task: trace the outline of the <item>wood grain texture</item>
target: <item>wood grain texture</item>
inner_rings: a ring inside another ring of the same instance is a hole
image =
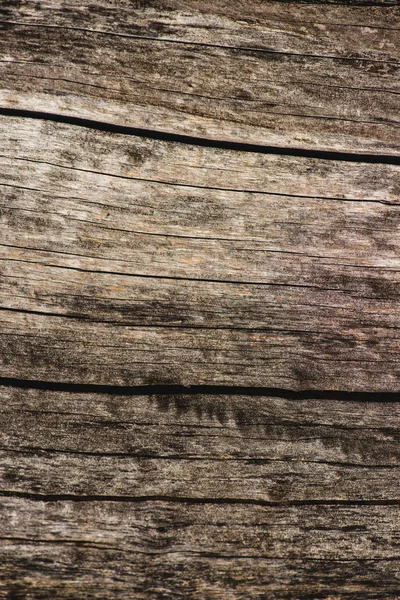
[[[73,0],[0,0],[0,290],[0,600],[105,600],[117,598],[147,600],[396,600],[400,590],[400,401],[399,293],[400,289],[399,45],[400,13],[398,2],[351,0],[329,3],[207,0],[94,0],[89,5]]]
[[[147,396],[126,396],[1,388],[1,419],[5,429],[0,434],[2,479],[0,490],[8,492],[85,496],[166,496],[177,498],[239,500],[275,502],[391,501],[399,497],[399,422],[400,416],[398,403],[367,403],[362,406],[362,418],[359,402],[312,400],[295,401],[272,397],[166,394]]]
[[[88,394],[1,387],[1,495],[0,546],[2,580],[0,591],[32,598],[63,597],[113,598],[115,594],[141,598],[360,598],[395,598],[399,568],[399,404],[309,400],[290,401],[277,397],[194,395],[123,396],[95,393]]]
[[[132,504],[116,502],[46,502],[7,498],[2,501],[3,514],[15,515],[12,522],[5,520],[0,539],[0,590],[9,598],[109,598],[122,597],[150,599],[185,598],[200,600],[263,598],[281,599],[342,598],[347,600],[396,598],[399,584],[398,507],[309,507],[285,509],[251,506],[240,506],[176,504],[161,501]]]
[[[164,0],[160,2],[104,2],[97,0],[86,7],[79,2],[58,1],[3,3],[1,77],[3,82],[0,105],[6,107],[37,110],[209,138],[291,147],[399,155],[398,130],[399,100],[398,33],[400,29],[399,6],[341,7],[261,2],[237,3]]]
[[[153,383],[211,384],[370,391],[397,391],[399,374],[399,346],[397,310],[399,278],[399,167],[224,150],[153,140],[38,120],[2,117],[3,146],[13,150],[2,154],[3,232],[3,263],[6,282],[2,313],[5,354],[4,376],[71,382],[134,385]]]

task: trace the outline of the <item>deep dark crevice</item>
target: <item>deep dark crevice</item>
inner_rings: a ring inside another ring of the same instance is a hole
[[[377,7],[381,7],[388,8],[398,6],[398,0],[330,0],[275,0],[276,2],[284,4],[296,4],[313,5],[340,6]]]
[[[398,0],[330,0],[275,0],[276,2],[284,4],[297,4],[312,5],[341,6],[376,7],[384,7],[386,8],[398,6]]]
[[[91,129],[119,134],[136,136],[163,141],[230,150],[264,154],[271,154],[328,160],[369,163],[375,163],[400,165],[400,156],[328,151],[323,150],[279,147],[273,146],[211,139],[134,127],[119,125],[65,115],[36,111],[0,107],[0,115],[7,116],[29,118],[80,126]]]
[[[356,507],[379,506],[400,506],[400,499],[366,499],[362,500],[334,499],[330,499],[324,500],[316,499],[281,501],[272,501],[254,498],[202,497],[173,496],[165,495],[147,495],[139,496],[117,495],[89,494],[70,494],[66,493],[56,494],[51,494],[6,490],[0,490],[0,497],[18,498],[36,501],[49,502],[69,501],[72,502],[118,502],[133,503],[156,502],[196,505],[212,504],[227,505],[250,505],[270,507],[296,507],[317,506]]]
[[[400,402],[400,392],[345,391],[341,390],[317,390],[308,389],[300,391],[280,388],[235,386],[221,385],[198,385],[186,386],[178,384],[159,384],[131,386],[125,385],[78,384],[74,383],[21,379],[5,377],[0,377],[0,385],[14,388],[87,394],[103,394],[121,396],[133,396],[185,395],[209,395],[275,397],[291,400],[326,400],[368,402]]]

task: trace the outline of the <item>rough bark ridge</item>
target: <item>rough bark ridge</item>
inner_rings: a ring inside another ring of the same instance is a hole
[[[235,2],[199,0],[95,1],[84,6],[76,0],[0,1],[0,52],[1,328],[2,366],[0,378],[0,598],[7,600],[81,599],[304,600],[386,600],[398,597],[400,586],[400,362],[399,313],[400,283],[399,8],[397,2]]]

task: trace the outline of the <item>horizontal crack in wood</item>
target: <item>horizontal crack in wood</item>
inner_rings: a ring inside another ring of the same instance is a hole
[[[0,107],[0,115],[25,118],[39,119],[84,127],[108,132],[141,137],[163,141],[188,144],[228,150],[233,150],[245,152],[313,158],[324,160],[400,165],[400,156],[376,154],[341,152],[281,147],[211,139],[140,128],[119,125],[76,117],[51,113],[20,109],[16,109]]]

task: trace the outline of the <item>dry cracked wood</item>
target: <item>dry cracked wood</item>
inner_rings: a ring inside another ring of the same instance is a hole
[[[0,274],[1,278],[0,469],[0,598],[6,600],[84,599],[201,600],[395,600],[400,590],[400,443],[400,362],[399,311],[400,285],[399,48],[400,13],[397,1],[323,3],[208,0],[96,0],[83,6],[78,0],[0,1]]]
[[[277,397],[194,395],[115,395],[1,387],[1,513],[0,528],[1,590],[20,598],[113,598],[117,594],[137,598],[352,598],[394,598],[399,584],[399,418],[399,403],[305,400],[289,400]]]
[[[283,600],[335,599],[346,600],[398,598],[399,584],[399,507],[302,507],[282,508],[245,505],[198,504],[143,500],[137,503],[89,501],[83,502],[37,500],[2,498],[2,515],[13,515],[12,520],[6,519],[0,535],[0,591],[4,598],[41,600],[53,598],[74,599],[106,599],[123,598],[166,600],[172,598],[188,600],[254,599]]]
[[[399,97],[399,47],[400,13],[398,6],[334,7],[254,1],[247,3],[208,2],[167,0],[141,3],[105,2],[99,0],[86,6],[76,1],[45,1],[2,2],[0,74],[2,81],[0,106],[69,115],[214,139],[323,150],[399,155],[398,131]]]
[[[399,166],[242,152],[148,139],[33,119],[2,117],[1,185],[3,201],[2,264],[4,279],[2,344],[6,350],[3,376],[73,382],[133,385],[155,383],[250,385],[298,389],[308,388],[383,391],[397,391],[399,376],[398,296],[399,284]]]
[[[273,502],[336,501],[390,501],[399,497],[399,437],[400,409],[397,403],[364,403],[346,401],[308,400],[291,400],[275,397],[162,394],[131,396],[96,394],[2,388],[0,416],[4,427],[0,434],[2,492],[95,496],[159,496],[225,499]]]

